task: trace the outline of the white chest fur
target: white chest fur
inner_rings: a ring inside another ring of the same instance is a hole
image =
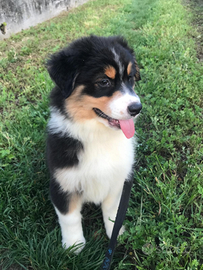
[[[127,179],[128,175],[131,171],[134,160],[134,146],[133,148],[134,140],[132,139],[126,139],[121,130],[114,130],[104,126],[104,125],[93,120],[83,124],[72,124],[69,120],[62,118],[63,122],[61,126],[59,121],[57,121],[58,125],[55,127],[57,131],[61,131],[70,135],[79,140],[83,143],[84,149],[79,155],[79,164],[75,167],[59,169],[55,171],[55,176],[64,191],[75,192],[76,190],[82,192],[84,201],[90,201],[95,203],[99,203],[112,191],[121,190],[124,182]],[[51,125],[51,121],[50,119],[49,128],[53,131]],[[56,120],[56,115],[53,117]],[[56,126],[56,121],[54,123]]]

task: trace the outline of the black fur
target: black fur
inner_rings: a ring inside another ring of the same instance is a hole
[[[114,59],[114,55],[112,51],[112,47],[122,58],[122,63],[128,64],[130,61],[133,62],[132,71],[132,75],[138,80],[140,79],[139,70],[134,55],[133,50],[128,46],[126,41],[121,37],[110,37],[106,38],[102,37],[90,36],[75,41],[68,47],[55,54],[48,60],[47,65],[48,70],[51,77],[61,91],[63,98],[69,97],[76,86],[82,84],[86,86],[83,93],[90,94],[94,97],[109,96],[113,95],[114,92],[118,90],[120,86],[118,77],[117,80],[117,84],[105,89],[100,87],[94,87],[98,76],[100,73],[104,78],[104,67],[111,64],[116,70],[119,78],[119,67]],[[124,75],[123,81],[128,81],[127,74]],[[131,86],[133,88],[133,82]]]
[[[50,97],[50,106],[53,107],[54,107],[59,110],[60,113],[65,114],[68,119],[69,117],[66,110],[64,106],[64,103],[65,99],[62,93],[60,88],[57,85],[56,88],[55,86],[51,92]]]
[[[57,208],[61,213],[66,214],[68,212],[69,208],[69,203],[71,196],[72,195],[67,192],[62,191],[59,183],[53,178],[52,178],[50,182],[50,193],[52,201]]]
[[[54,169],[67,167],[77,166],[79,161],[78,158],[78,154],[83,150],[83,146],[81,142],[71,137],[61,137],[61,134],[55,134],[49,133],[47,139],[47,158],[49,169],[53,173]]]
[[[69,202],[71,198],[71,194],[62,190],[59,183],[54,179],[54,173],[55,169],[62,168],[66,168],[74,166],[77,166],[79,162],[78,158],[78,154],[83,150],[83,146],[81,142],[71,137],[61,137],[61,134],[52,134],[50,133],[47,138],[47,159],[49,170],[51,174],[50,189],[50,193],[51,199],[53,203],[61,213],[66,214],[69,209]]]

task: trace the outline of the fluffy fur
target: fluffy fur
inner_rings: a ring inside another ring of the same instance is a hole
[[[106,232],[110,239],[112,230],[121,194],[124,181],[130,181],[133,172],[134,154],[134,139],[130,138],[133,134],[132,119],[138,115],[141,109],[140,99],[134,92],[134,82],[140,79],[139,70],[132,50],[124,39],[120,37],[111,37],[107,38],[92,36],[74,41],[70,46],[53,55],[47,63],[49,74],[56,85],[51,94],[50,110],[51,114],[48,126],[47,149],[47,159],[51,177],[50,186],[50,192],[52,201],[59,219],[62,233],[62,244],[66,248],[79,243],[83,244],[77,252],[81,250],[85,243],[81,222],[81,213],[82,205],[86,202],[93,202],[101,205]]]

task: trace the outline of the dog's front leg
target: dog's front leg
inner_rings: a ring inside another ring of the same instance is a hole
[[[81,244],[73,251],[77,254],[83,249],[86,241],[83,235],[82,225],[81,220],[81,212],[80,214],[82,204],[81,199],[79,196],[73,195],[69,197],[69,203],[68,201],[69,207],[68,212],[64,214],[63,212],[63,214],[55,207],[56,212],[58,216],[59,222],[61,228],[62,238],[62,246],[67,249],[71,246]]]
[[[116,191],[110,193],[102,203],[102,207],[103,217],[104,222],[107,236],[110,238],[111,238],[113,228],[120,200],[122,191],[122,187],[119,191],[115,192]],[[119,235],[121,235],[124,231],[125,229],[123,225],[122,228],[120,230]]]

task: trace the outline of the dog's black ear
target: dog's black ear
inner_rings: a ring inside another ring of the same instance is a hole
[[[133,49],[130,48],[126,40],[123,36],[114,36],[116,37],[112,37],[113,41],[119,44],[124,48],[128,50],[130,53],[134,55],[134,53]]]
[[[68,48],[66,48],[59,52],[51,56],[51,57],[47,62],[47,69],[51,78],[55,83],[61,90],[63,95],[65,98],[69,97],[74,89],[75,78],[77,77],[79,65],[77,62],[78,57],[77,56],[73,51]]]
[[[140,71],[140,69],[136,61],[137,60],[134,60],[135,64],[136,71],[135,76],[135,81],[137,81],[141,80]]]

